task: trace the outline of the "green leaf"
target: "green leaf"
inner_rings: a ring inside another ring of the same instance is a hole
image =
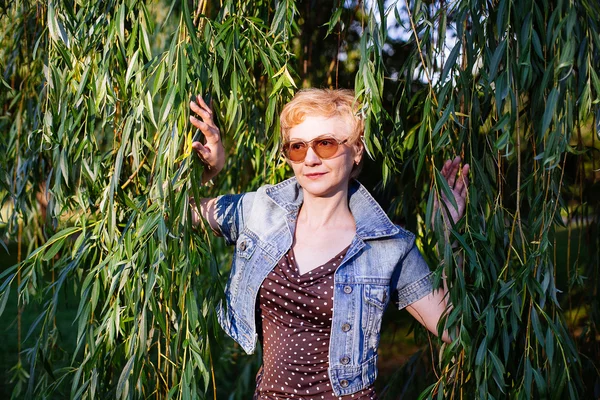
[[[491,129],[492,132],[503,130],[506,124],[510,122],[510,114],[506,113],[507,114],[503,114],[501,118],[498,121]]]
[[[188,85],[187,82],[187,76],[188,72],[187,63],[187,57],[184,50],[184,46],[179,46],[178,53],[178,59],[177,57],[178,65],[178,74],[179,88],[179,93],[186,93]]]
[[[139,49],[134,52],[134,53],[130,59],[126,73],[125,78],[125,86],[128,87],[129,85],[129,81],[131,78],[135,68],[137,68],[137,60],[139,53]]]
[[[177,92],[177,86],[172,86],[169,91],[161,107],[160,113],[159,124],[161,126],[164,124],[173,106]]]
[[[510,138],[510,132],[507,130],[502,133],[499,138],[495,141],[494,146],[497,150],[500,150],[504,148],[508,145]]]
[[[148,115],[153,126],[158,130],[158,126],[155,119],[153,104],[152,95],[148,90],[145,97],[144,98],[145,109]]]
[[[535,52],[538,57],[543,60],[545,58],[544,57],[540,40],[538,33],[534,30],[532,30],[532,36],[531,40]]]
[[[431,229],[431,224],[433,212],[434,200],[435,192],[434,190],[430,190],[429,192],[426,210],[426,214],[425,221],[427,225],[427,227]]]
[[[464,235],[459,234],[455,229],[450,229],[451,235],[452,233],[452,238],[456,239],[460,244],[460,248],[464,250],[467,254],[469,259],[472,260],[476,260],[477,258],[475,253],[473,249],[466,241]]]
[[[503,386],[504,382],[503,376],[505,372],[504,366],[498,357],[494,352],[489,349],[488,348],[488,353],[489,357],[492,361],[494,367],[498,372],[498,376],[499,374]]]
[[[498,32],[503,32],[505,28],[504,27],[505,23],[504,25],[505,20],[507,20],[506,16],[508,7],[509,7],[509,0],[500,0],[497,6],[496,25]]]
[[[184,1],[183,6],[183,12],[182,14],[183,20],[187,29],[189,37],[190,37],[194,40],[196,39],[197,31],[193,23],[188,3]]]
[[[535,306],[532,306],[531,311],[531,324],[535,333],[537,339],[541,346],[543,347],[545,342],[544,340],[544,336],[542,332],[542,328]]]
[[[329,20],[324,26],[328,26],[328,31],[327,29],[326,37],[330,35],[338,24],[343,10],[343,7],[337,7],[335,11],[332,15]]]
[[[489,340],[493,340],[492,339],[495,335],[495,328],[496,316],[492,308],[489,308],[486,314],[486,335],[488,339]]]
[[[540,134],[545,135],[555,114],[559,93],[557,88],[553,88],[546,102],[546,105],[542,121],[542,124]]]
[[[600,99],[600,80],[597,73],[594,69],[592,69],[589,71],[592,79],[593,86],[596,93],[596,100]]]
[[[124,392],[125,387],[134,365],[135,356],[131,356],[123,369],[121,373],[117,384],[116,393],[116,398],[120,399],[127,397],[127,392]]]
[[[456,200],[452,191],[450,188],[446,179],[437,169],[434,169],[435,172],[436,182],[439,186],[446,197],[447,200],[450,201],[451,205],[453,206],[455,210],[458,210],[458,206]]]
[[[46,252],[42,258],[43,261],[48,261],[52,259],[60,250],[63,246],[65,241],[65,237],[54,242],[52,246]]]
[[[441,84],[445,82],[451,69],[455,66],[458,56],[460,53],[461,46],[461,42],[457,41],[455,45],[449,55],[444,66],[440,80]]]
[[[455,101],[451,100],[441,117],[436,124],[436,125],[431,135],[435,137],[442,127],[448,120],[451,114],[455,111],[454,108],[454,102]]]
[[[165,70],[165,62],[164,60],[159,63],[159,64],[154,75],[153,83],[152,88],[152,97],[154,97],[162,87],[164,78]]]
[[[54,5],[54,1],[48,1],[47,18],[47,24],[50,36],[53,41],[57,41],[59,36],[58,19],[56,14]]]
[[[487,342],[485,338],[484,338],[480,344],[477,351],[475,359],[475,363],[477,366],[481,366],[483,364],[485,355],[486,355],[488,349],[487,348]]]
[[[92,69],[92,65],[87,65],[89,66],[86,66],[82,77],[78,86],[78,87],[77,91],[75,95],[75,99],[79,99],[82,95],[87,83],[90,70]]]
[[[547,329],[546,334],[545,344],[545,349],[547,356],[548,361],[551,365],[553,363],[554,355],[554,335],[550,327],[550,325]]]
[[[527,398],[531,398],[531,393],[532,377],[533,371],[532,373],[532,368],[530,360],[526,356],[525,361],[525,369],[524,373],[525,377],[524,381],[525,391]]]
[[[10,295],[10,285],[8,285],[0,294],[0,316],[2,315],[6,306],[8,299]]]
[[[490,62],[489,74],[489,78],[488,78],[490,82],[494,80],[498,71],[500,63],[503,59],[506,48],[506,40],[502,40],[496,48]],[[505,3],[507,1],[503,0],[501,1]]]
[[[118,17],[118,21],[119,25],[118,30],[118,36],[122,46],[126,45],[125,36],[125,29],[126,7],[126,3],[122,3],[120,7],[119,6]]]
[[[147,59],[150,60],[152,59],[152,52],[150,43],[147,31],[146,30],[145,24],[141,23],[140,26],[141,33],[140,38],[140,43],[143,51]]]
[[[273,20],[271,25],[269,34],[276,34],[283,29],[282,27],[284,24],[284,19],[286,15],[287,9],[287,1],[279,1]]]

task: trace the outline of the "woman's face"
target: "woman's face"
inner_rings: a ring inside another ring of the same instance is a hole
[[[309,194],[316,197],[328,197],[347,189],[354,164],[360,162],[363,150],[362,142],[358,140],[352,144],[346,143],[340,144],[334,155],[326,159],[321,159],[310,146],[303,161],[299,162],[289,162],[301,187]],[[290,129],[288,141],[300,140],[307,142],[319,137],[326,136],[332,137],[341,142],[347,139],[352,139],[351,129],[344,119],[339,117],[333,117],[329,118],[317,116],[307,116],[303,122]]]

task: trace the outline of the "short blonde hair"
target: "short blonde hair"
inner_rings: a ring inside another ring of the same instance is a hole
[[[290,102],[286,104],[281,113],[280,120],[283,141],[289,140],[289,131],[295,126],[303,122],[307,116],[318,116],[327,118],[334,117],[340,117],[346,120],[351,128],[351,135],[349,139],[349,143],[353,143],[361,138],[364,132],[364,123],[360,113],[362,108],[360,103],[355,98],[354,91],[346,89],[320,89],[312,88],[299,91]]]

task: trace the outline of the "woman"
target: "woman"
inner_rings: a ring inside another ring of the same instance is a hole
[[[294,177],[274,186],[267,185],[254,192],[202,200],[195,218],[204,217],[214,231],[236,247],[226,294],[227,303],[219,312],[219,320],[225,331],[249,353],[254,352],[257,339],[261,340],[263,351],[263,367],[257,378],[256,399],[286,398],[319,399],[376,399],[373,385],[376,375],[377,352],[382,314],[392,295],[399,308],[407,307],[408,311],[433,333],[437,334],[437,324],[446,307],[445,290],[433,290],[429,270],[415,245],[413,234],[393,224],[365,188],[352,178],[356,175],[363,156],[363,122],[357,113],[359,109],[352,91],[311,89],[301,91],[284,108],[280,117],[283,137],[283,152],[294,173]],[[204,179],[209,181],[224,166],[224,151],[209,108],[199,95],[189,106],[202,120],[191,116],[189,121],[206,136],[206,144],[193,143],[193,148],[207,166]],[[455,180],[461,162],[458,158],[446,163],[442,171],[454,191],[459,210],[446,203],[456,221],[463,215],[466,196],[468,165],[463,166],[461,179]],[[442,340],[449,341],[445,332]]]

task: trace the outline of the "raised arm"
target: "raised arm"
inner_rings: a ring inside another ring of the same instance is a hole
[[[204,172],[202,176],[202,184],[206,183],[214,177],[222,170],[225,163],[225,153],[221,138],[219,129],[214,122],[212,109],[206,104],[201,95],[197,95],[196,101],[190,101],[190,108],[192,112],[190,115],[190,122],[201,132],[205,139],[204,145],[199,141],[193,141],[192,147],[205,166]],[[195,227],[200,223],[200,216],[206,220],[215,234],[221,234],[216,218],[215,212],[216,198],[201,198],[199,206],[190,195],[190,202],[193,217],[192,222]],[[198,118],[192,114],[197,114]]]
[[[464,214],[466,206],[466,198],[468,190],[468,173],[470,168],[467,163],[461,168],[461,158],[457,157],[453,160],[447,160],[442,168],[441,173],[446,180],[450,188],[455,201],[458,208],[455,208],[450,199],[449,199],[442,193],[442,200],[446,207],[439,207],[437,200],[434,203],[434,209],[433,216],[439,211],[444,213],[444,222],[447,233],[451,227],[451,223],[448,217],[452,218],[452,223],[456,224]],[[430,331],[437,335],[437,325],[448,304],[447,287],[444,273],[443,287],[438,290],[434,290],[430,294],[411,304],[407,309],[416,319]],[[442,340],[448,343],[450,340],[447,330],[444,330]],[[462,258],[460,255],[456,265],[462,269]],[[443,247],[446,243],[440,243],[441,249],[440,254],[443,254]],[[446,213],[446,208],[450,214],[449,217]],[[448,239],[448,233],[443,236]]]

